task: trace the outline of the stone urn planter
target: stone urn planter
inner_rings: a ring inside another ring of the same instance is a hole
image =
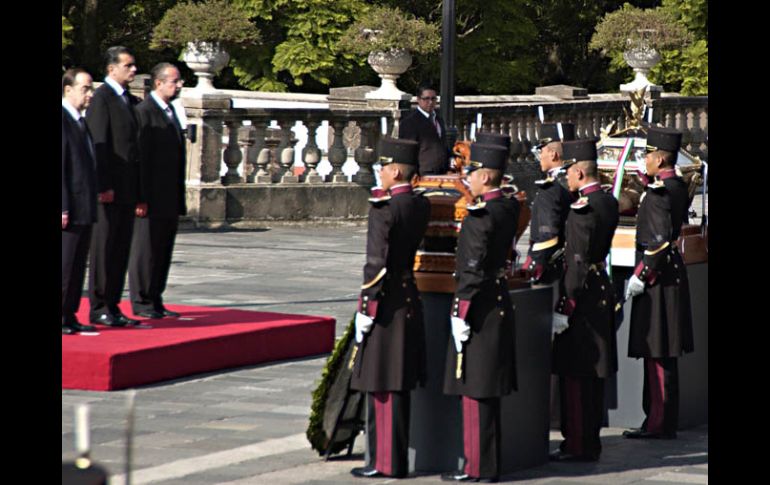
[[[623,52],[623,57],[627,64],[635,71],[635,77],[633,81],[620,86],[621,92],[635,92],[645,88],[649,91],[658,90],[659,92],[662,88],[651,83],[647,77],[647,75],[654,66],[660,62],[661,57],[658,51],[653,47],[643,38],[635,40],[628,39],[627,44],[628,48]],[[641,32],[643,36],[648,35],[652,35],[656,32],[652,29]]]
[[[370,53],[368,57],[368,62],[373,69],[379,76],[382,80],[380,88],[374,91],[367,93],[366,97],[370,99],[384,99],[399,100],[408,94],[398,89],[396,85],[396,80],[411,66],[412,60],[412,56],[408,50],[402,49],[392,49],[388,51],[375,51]]]
[[[221,48],[219,42],[211,42],[200,41],[196,42],[188,42],[182,54],[182,59],[190,68],[198,78],[198,83],[195,88],[197,91],[215,91],[212,81],[219,71],[226,66],[230,58],[228,53]]]

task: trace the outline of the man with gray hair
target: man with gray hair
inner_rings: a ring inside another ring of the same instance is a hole
[[[82,112],[89,104],[93,95],[92,78],[84,69],[75,68],[66,70],[62,78],[62,183],[61,188],[62,234],[62,334],[73,334],[77,332],[94,331],[96,327],[80,324],[76,316],[80,303],[92,226],[96,219],[96,172],[93,146]]]
[[[152,92],[136,108],[139,121],[139,151],[140,155],[139,172],[139,202],[145,206],[145,214],[137,213],[129,269],[129,284],[132,309],[135,314],[154,319],[166,317],[179,317],[178,313],[165,309],[161,295],[165,289],[170,267],[179,216],[186,214],[185,191],[185,174],[186,160],[185,139],[175,110],[171,103],[180,94],[183,83],[180,72],[173,64],[163,62],[156,65],[151,72]]]

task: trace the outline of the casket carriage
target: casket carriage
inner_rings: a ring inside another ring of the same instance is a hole
[[[467,213],[467,206],[473,203],[473,197],[464,182],[462,167],[468,163],[470,141],[460,141],[455,146],[455,171],[442,175],[428,175],[419,178],[414,185],[432,203],[429,224],[421,246],[416,255],[414,269],[418,290],[426,292],[453,293],[455,288],[454,274],[455,268],[455,253],[462,222]],[[515,197],[520,203],[521,209],[516,234],[516,241],[526,229],[529,223],[531,212],[526,203],[526,193],[517,189],[507,177],[502,187],[507,196]],[[524,273],[515,271],[514,265],[515,255],[512,250],[509,255],[507,272],[510,289],[529,285],[528,279]]]

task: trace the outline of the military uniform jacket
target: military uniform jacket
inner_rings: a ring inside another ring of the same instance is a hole
[[[372,203],[368,216],[367,255],[364,270],[364,282],[359,301],[359,311],[375,318],[372,330],[365,337],[358,352],[351,382],[351,388],[367,392],[390,391],[408,391],[424,380],[425,368],[425,336],[421,303],[413,275],[415,254],[426,230],[430,211],[430,202],[421,195],[414,194],[408,184],[393,188],[389,199]]]
[[[672,169],[661,172],[657,181],[647,185],[643,194],[638,212],[636,241],[637,253],[635,274],[645,282],[645,292],[633,299],[628,357],[676,357],[694,350],[689,287],[687,271],[675,242],[679,237],[682,224],[686,221],[689,202],[687,188],[683,180]]]
[[[448,343],[444,385],[444,394],[463,395],[478,399],[505,396],[517,387],[515,356],[515,332],[514,313],[504,272],[507,258],[512,247],[520,209],[518,200],[506,197],[499,192],[493,192],[493,196],[475,208],[470,208],[462,224],[456,256],[456,274],[457,288],[453,300],[452,315],[463,318],[471,328],[469,340],[465,342],[463,352],[463,374],[460,380],[456,378],[457,353],[451,335]]]
[[[553,350],[553,374],[568,376],[607,378],[618,369],[614,310],[615,300],[613,289],[604,267],[618,221],[618,203],[613,196],[604,192],[597,183],[582,190],[580,199],[572,204],[566,225],[566,242],[565,251],[566,269],[559,286],[560,296],[556,311],[569,316],[569,328],[554,337]]]
[[[540,188],[533,202],[530,229],[530,247],[526,267],[531,262],[542,267],[544,271],[539,282],[546,285],[552,283],[561,277],[562,268],[550,263],[551,256],[557,251],[563,247],[565,239],[564,233],[566,221],[573,199],[568,190],[557,180],[550,175],[545,180],[535,182]]]
[[[118,204],[136,204],[139,193],[139,165],[138,122],[134,108],[139,102],[138,98],[128,93],[128,104],[106,82],[95,90],[86,114],[86,120],[93,140],[97,165],[97,184],[99,193],[114,189],[114,202]]]

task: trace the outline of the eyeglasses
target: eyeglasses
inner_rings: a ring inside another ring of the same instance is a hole
[[[164,82],[172,84],[177,84],[184,85],[184,80],[180,78],[181,79],[171,80],[168,79],[164,81]]]
[[[437,101],[438,97],[434,96],[432,97],[422,97],[418,98],[424,101],[429,101],[427,100],[433,101]]]

